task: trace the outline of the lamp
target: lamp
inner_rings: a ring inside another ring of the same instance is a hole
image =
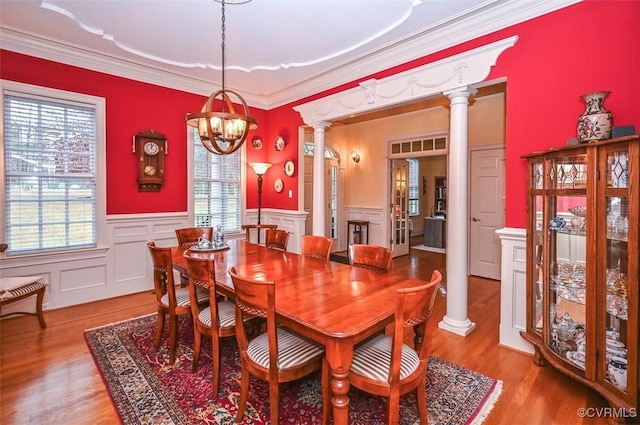
[[[225,89],[225,4],[227,0],[215,0],[221,2],[222,6],[222,41],[221,45],[222,55],[222,89],[211,94],[199,113],[191,113],[186,115],[186,123],[190,126],[198,128],[198,132],[203,145],[210,153],[221,155],[231,154],[240,148],[246,140],[249,130],[257,129],[257,121],[249,115],[249,109],[243,98],[236,92]],[[242,113],[237,113],[232,102],[232,96],[236,103],[241,105],[243,109]],[[228,0],[232,3],[244,3],[248,1]],[[214,112],[214,101],[220,109]],[[215,102],[216,98],[220,102]]]
[[[360,154],[356,151],[352,151],[351,154],[352,159],[355,163],[359,163],[360,159]]]
[[[262,190],[263,176],[266,172],[273,164],[267,163],[250,163],[249,165],[251,166],[258,177],[258,215],[257,224],[260,225],[261,223],[261,202]],[[258,245],[260,242],[260,228],[258,228],[258,232],[257,241]]]

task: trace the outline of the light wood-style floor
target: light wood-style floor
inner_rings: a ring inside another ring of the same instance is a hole
[[[118,418],[84,341],[83,330],[154,312],[154,297],[150,291],[127,296],[46,312],[47,330],[40,330],[36,318],[24,316],[0,321],[0,421],[3,425],[18,424],[113,424],[118,422]],[[468,317],[477,324],[477,329],[467,336],[463,337],[438,329],[437,324],[445,314],[446,300],[438,295],[433,322],[433,354],[504,382],[502,396],[484,424],[541,424],[605,424],[605,419],[582,419],[577,413],[579,408],[600,408],[608,406],[605,400],[595,392],[549,367],[540,368],[534,365],[529,356],[498,345],[500,294],[499,282],[470,276]],[[427,279],[435,267],[445,273],[445,256],[412,249],[411,254],[394,260],[392,272]]]

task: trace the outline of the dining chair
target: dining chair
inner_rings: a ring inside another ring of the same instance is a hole
[[[188,246],[197,244],[200,237],[203,237],[210,241],[214,240],[213,239],[213,227],[191,227],[185,228],[176,229],[175,232],[179,246],[189,245]]]
[[[428,328],[437,292],[443,277],[438,270],[434,270],[430,282],[420,286],[398,289],[396,293],[395,302],[394,331],[392,335],[379,334],[355,347],[349,378],[351,386],[372,394],[385,397],[388,401],[386,424],[399,424],[399,404],[400,396],[416,389],[418,409],[421,425],[427,425],[426,375],[432,335]],[[413,348],[404,343],[405,332],[411,332],[416,325],[420,328],[416,334],[424,336]]]
[[[203,334],[212,338],[212,383],[213,397],[215,398],[219,392],[220,350],[220,338],[234,336],[236,331],[235,322],[235,304],[230,300],[218,297],[215,286],[215,268],[214,259],[193,258],[188,251],[183,254],[186,261],[189,273],[189,293],[194,331],[194,343],[192,369],[192,373],[196,371],[200,356],[202,338]],[[208,305],[202,305],[197,302],[199,291],[207,293]],[[246,320],[253,320],[251,316],[247,316]]]
[[[278,226],[275,224],[252,224],[250,225],[241,225],[241,229],[245,231],[245,238],[246,242],[251,242],[251,238],[250,238],[252,229],[253,230],[257,230],[258,233],[262,231],[262,229],[268,230],[269,229],[277,229]],[[260,239],[258,236],[258,240]]]
[[[349,264],[353,266],[367,269],[382,273],[390,273],[393,254],[393,251],[385,247],[373,245],[361,244],[350,244],[348,250]]]
[[[178,246],[190,246],[197,245],[200,237],[203,237],[212,242],[213,234],[213,227],[189,227],[187,228],[180,228],[175,230],[176,237],[178,242]],[[185,287],[188,285],[188,276],[185,274],[180,274],[181,285]]]
[[[284,230],[268,229],[265,236],[265,247],[279,250],[284,251],[288,250],[287,249],[288,240],[290,233]]]
[[[303,235],[302,238],[302,255],[317,258],[324,259],[328,261],[330,257],[333,240],[329,238],[323,236]]]
[[[328,424],[331,405],[329,383],[329,369],[324,358],[324,347],[277,324],[275,311],[276,299],[275,281],[255,280],[239,276],[233,267],[228,270],[235,288],[236,318],[236,333],[241,359],[241,386],[236,423],[242,422],[247,401],[251,375],[269,383],[269,395],[271,424],[279,424],[279,384],[292,381],[306,376],[320,368],[322,372],[323,423]],[[244,319],[245,314],[266,319],[266,332],[261,333],[249,340]]]
[[[155,342],[155,349],[159,348],[164,328],[166,315],[169,315],[169,337],[170,347],[169,351],[170,355],[169,363],[174,365],[176,353],[178,316],[191,314],[189,291],[187,287],[182,287],[176,288],[174,282],[172,255],[171,248],[167,247],[157,247],[153,241],[147,244],[153,262],[154,288],[157,305],[157,328]],[[208,294],[203,293],[198,296],[197,303],[205,303],[208,299]]]

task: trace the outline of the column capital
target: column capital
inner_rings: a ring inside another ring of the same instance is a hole
[[[310,124],[314,129],[315,130],[319,129],[323,129],[327,128],[331,126],[331,122],[325,121],[320,121]]]
[[[442,94],[450,99],[461,97],[465,97],[467,98],[476,94],[477,90],[471,86],[464,86],[458,87],[454,89],[443,91]]]

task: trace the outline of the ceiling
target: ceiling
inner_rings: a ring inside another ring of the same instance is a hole
[[[225,87],[241,93],[250,105],[269,109],[348,82],[575,3],[580,0],[252,0],[227,0],[225,19]],[[207,96],[221,85],[221,3],[217,0],[1,0],[0,5],[0,48]]]

